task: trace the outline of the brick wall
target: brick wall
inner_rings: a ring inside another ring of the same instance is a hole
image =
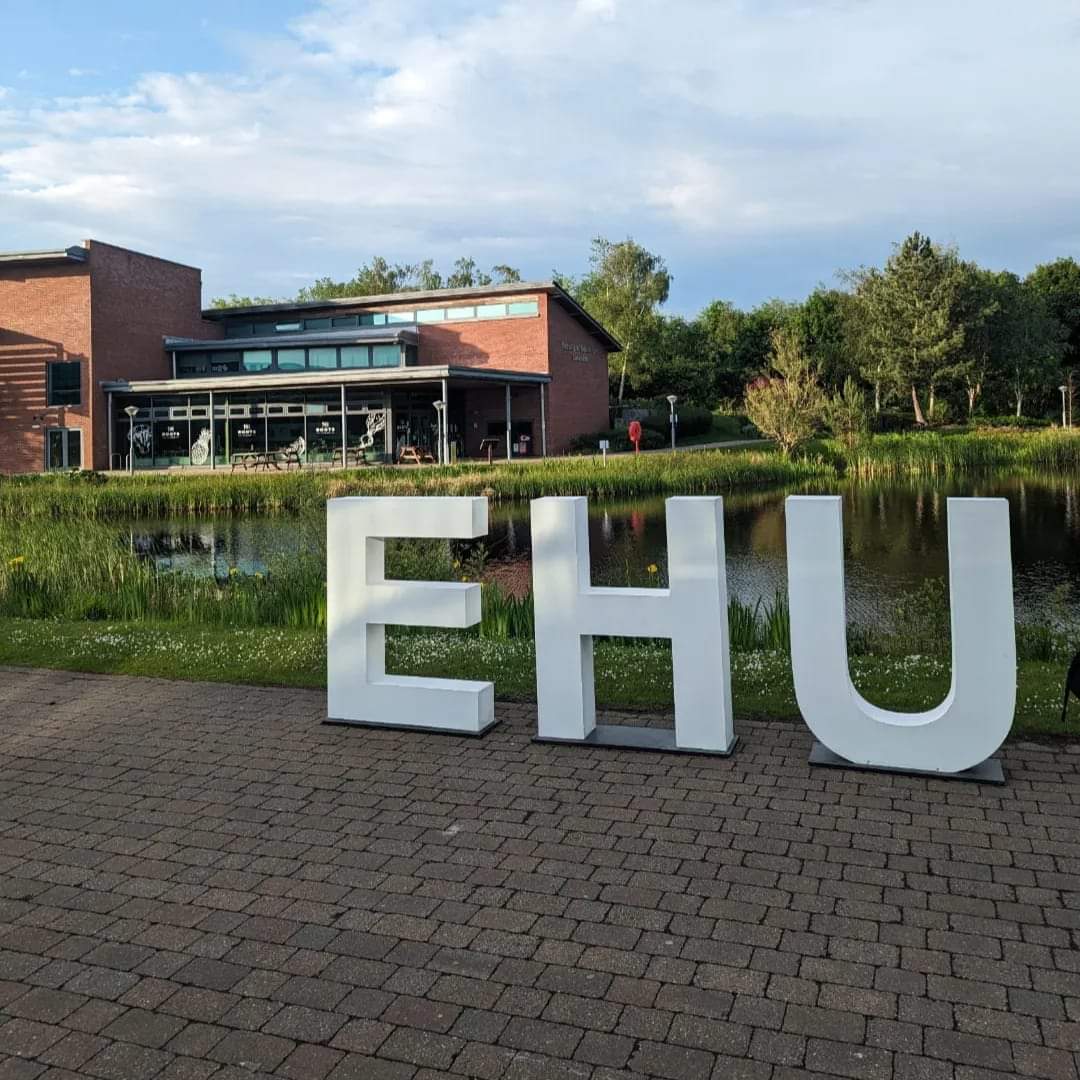
[[[89,269],[85,263],[52,266],[0,267],[0,473],[8,474],[41,471],[44,467],[46,427],[64,426],[82,429],[84,449],[90,442],[90,412],[91,298]],[[77,361],[82,362],[82,405],[78,407],[46,407],[46,364],[50,361]]]
[[[92,366],[93,384],[90,402],[94,436],[90,459],[84,459],[84,466],[99,469],[109,468],[107,395],[100,389],[100,381],[117,379],[163,379],[172,377],[171,362],[162,345],[165,336],[217,339],[223,336],[222,324],[201,318],[201,270],[100,242],[90,241],[92,319]]]
[[[548,390],[547,418],[549,454],[565,453],[574,437],[607,429],[609,425],[608,357],[602,342],[577,322],[558,304],[545,297],[548,333],[549,371],[553,378]]]

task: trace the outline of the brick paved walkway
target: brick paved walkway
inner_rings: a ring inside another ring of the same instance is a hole
[[[501,707],[506,723],[483,741],[321,726],[322,694],[51,673],[0,671],[0,1080],[83,1076],[139,1080],[239,1080],[262,1074],[306,1080],[433,1080],[438,1076],[555,1080],[841,1077],[910,1080],[1077,1077],[1080,1043],[1080,748],[1007,747],[1008,786],[1003,789],[807,769],[808,733],[793,725],[742,725],[743,747],[728,761],[533,745],[530,708]]]

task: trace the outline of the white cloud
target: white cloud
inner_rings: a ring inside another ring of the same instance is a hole
[[[958,240],[972,255],[1001,249],[1018,267],[1043,256],[1052,219],[1059,236],[1080,234],[1075,178],[1080,169],[1073,68],[1077,24],[1069,0],[1042,0],[1024,22],[1010,5],[928,0],[711,0],[561,0],[478,3],[465,0],[324,0],[275,35],[253,43],[229,74],[142,73],[123,92],[52,100],[8,95],[0,112],[0,228],[26,246],[72,241],[74,229],[205,266],[209,291],[289,292],[315,273],[347,273],[376,251],[401,259],[471,253],[483,262],[512,261],[533,275],[579,268],[592,234],[634,235],[666,256],[684,290],[689,266],[701,273],[719,251],[729,265],[742,252],[798,250],[810,286],[862,242],[866,261],[882,257],[887,240],[916,225]],[[703,295],[746,292],[747,282],[699,281]],[[1027,214],[1031,242],[1009,224]]]

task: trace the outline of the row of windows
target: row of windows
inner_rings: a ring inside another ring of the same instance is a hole
[[[176,376],[180,378],[210,375],[224,375],[246,373],[285,373],[312,370],[357,369],[399,367],[405,359],[411,362],[415,360],[413,347],[407,347],[408,356],[404,358],[402,346],[395,344],[325,346],[214,352],[177,352],[176,357]]]
[[[538,300],[514,302],[375,312],[339,316],[250,323],[230,322],[225,324],[225,337],[271,336],[277,334],[352,328],[359,327],[488,319],[538,315]]]

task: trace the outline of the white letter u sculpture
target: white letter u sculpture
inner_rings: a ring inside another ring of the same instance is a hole
[[[1016,657],[1008,505],[1006,499],[948,498],[948,539],[953,681],[945,699],[936,707],[921,713],[893,712],[873,706],[862,697],[851,682],[848,667],[843,559],[842,501],[839,496],[793,496],[785,500],[793,678],[797,700],[804,719],[821,744],[844,761],[831,760],[816,747],[811,762],[913,772],[956,774],[972,770],[971,779],[1003,783],[1000,762],[987,760],[1004,741],[1013,720],[1016,697]]]

